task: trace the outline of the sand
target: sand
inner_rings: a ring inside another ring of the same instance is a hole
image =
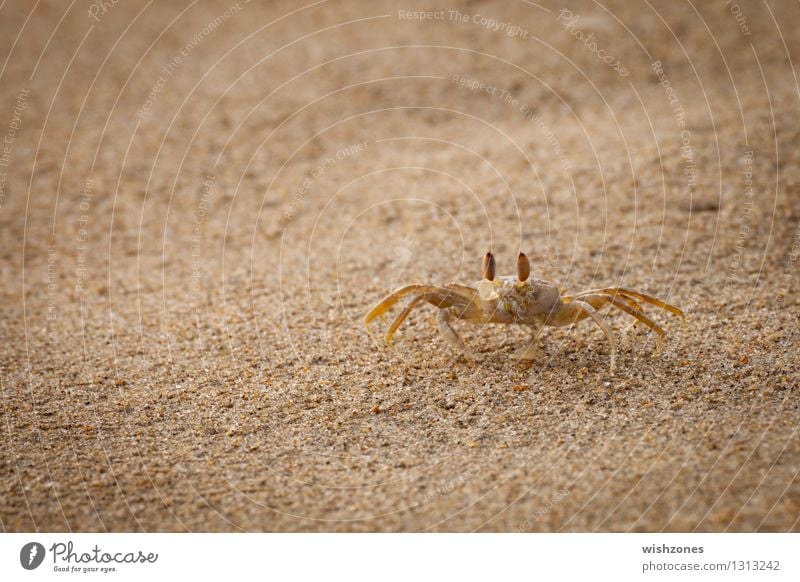
[[[0,527],[7,531],[790,531],[800,529],[799,379],[800,162],[797,3],[576,3],[571,4],[484,2],[448,4],[240,2],[91,4],[6,2],[0,10],[1,171]],[[520,248],[531,256],[535,277],[556,281],[570,292],[624,284],[681,306],[687,320],[647,307],[669,336],[659,353],[655,335],[622,312],[602,312],[618,339],[618,367],[610,373],[610,345],[590,322],[542,333],[538,359],[527,365],[508,358],[528,338],[523,328],[455,324],[481,361],[459,358],[436,333],[436,307],[419,307],[401,328],[391,351],[371,339],[361,321],[368,309],[394,288],[410,282],[470,284],[480,277],[480,258],[491,247],[501,273],[511,273]]]

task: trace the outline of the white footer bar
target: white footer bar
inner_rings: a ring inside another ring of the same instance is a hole
[[[0,534],[0,580],[135,580],[184,579],[188,576],[238,581],[256,578],[264,580],[306,579],[359,581],[426,580],[561,580],[800,580],[800,534],[43,534]]]

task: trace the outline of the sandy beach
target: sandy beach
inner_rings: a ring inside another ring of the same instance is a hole
[[[13,0],[0,6],[0,338],[0,528],[4,531],[493,531],[737,531],[800,531],[800,160],[799,5],[792,3],[505,2],[209,2],[31,3]],[[569,294],[600,287],[629,287],[680,306],[686,321],[646,304],[646,313],[668,332],[661,351],[655,334],[618,309],[601,312],[617,339],[617,367],[610,371],[611,346],[592,321],[542,331],[531,363],[509,358],[529,338],[525,328],[453,323],[479,362],[457,355],[437,331],[437,307],[421,304],[398,330],[391,349],[382,346],[380,320],[368,335],[362,317],[396,287],[412,283],[472,285],[481,278],[481,257],[490,248],[501,274],[513,274],[519,250],[530,256],[534,277],[556,282]]]

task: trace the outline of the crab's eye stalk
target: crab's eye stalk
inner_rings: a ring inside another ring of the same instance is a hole
[[[493,281],[495,277],[495,270],[496,268],[494,256],[491,252],[488,252],[484,255],[482,264],[483,274],[484,279],[489,281]]]
[[[517,266],[517,274],[519,282],[525,282],[529,278],[531,269],[529,260],[524,253],[520,252],[518,257]]]

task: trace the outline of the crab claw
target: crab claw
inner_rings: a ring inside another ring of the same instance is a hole
[[[520,282],[525,282],[529,278],[531,270],[529,259],[527,257],[524,253],[520,252],[518,257],[517,264],[517,277]]]
[[[496,268],[494,256],[491,252],[487,252],[484,256],[482,266],[484,279],[489,281],[493,281],[495,277],[495,270]]]

